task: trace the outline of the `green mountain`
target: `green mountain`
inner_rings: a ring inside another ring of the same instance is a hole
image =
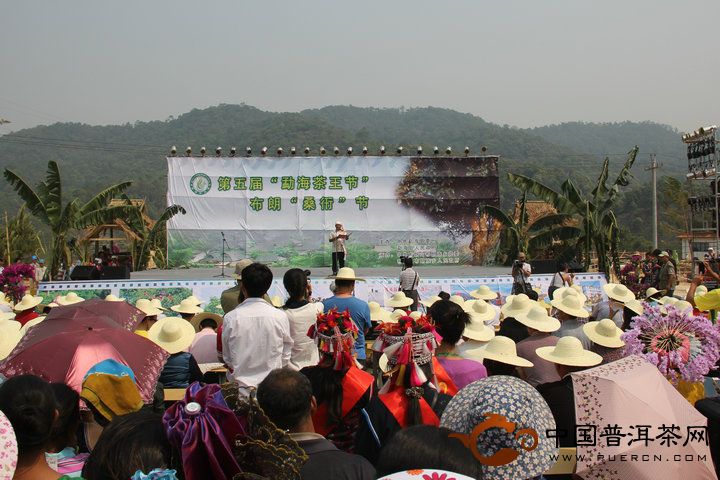
[[[470,114],[433,107],[404,109],[333,106],[294,113],[265,112],[249,105],[223,105],[199,109],[163,121],[137,122],[133,124],[98,126],[75,123],[59,123],[27,129],[0,137],[0,165],[14,170],[33,181],[41,180],[49,158],[59,161],[66,191],[72,196],[86,198],[102,186],[125,180],[133,180],[130,195],[147,198],[153,215],[165,204],[166,174],[165,156],[173,144],[181,152],[190,144],[196,154],[203,145],[211,156],[216,146],[222,146],[226,153],[234,145],[242,155],[248,145],[257,153],[265,145],[273,152],[278,147],[296,146],[300,152],[307,145],[316,153],[321,145],[327,148],[352,146],[357,153],[365,145],[375,152],[382,144],[390,151],[403,144],[406,154],[413,154],[419,144],[427,155],[436,144],[443,151],[449,145],[459,154],[467,145],[475,155],[485,146],[488,153],[501,155],[501,202],[509,209],[519,192],[507,184],[504,174],[510,171],[530,175],[554,187],[569,176],[583,188],[589,187],[598,173],[604,153],[622,154],[638,143],[642,152],[634,170],[637,181],[628,192],[633,207],[629,222],[647,214],[637,209],[649,208],[647,181],[648,175],[643,169],[648,153],[657,153],[668,174],[681,175],[684,158],[678,133],[670,127],[651,123],[590,124],[572,123],[529,129],[497,125]],[[6,182],[0,182],[0,192],[5,200],[5,207],[12,212],[19,206],[19,201]],[[647,244],[649,222],[634,226],[632,240]],[[612,155],[612,166],[619,166],[625,158],[621,155]],[[618,215],[624,219],[625,210]]]

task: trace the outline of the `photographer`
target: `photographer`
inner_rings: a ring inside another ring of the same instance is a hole
[[[532,299],[537,301],[538,295],[532,288],[528,278],[531,276],[531,268],[530,264],[526,262],[526,257],[524,252],[519,252],[517,260],[513,262],[512,271],[513,283],[512,290],[512,294],[515,295],[523,293]]]
[[[418,306],[419,296],[417,289],[419,282],[419,277],[417,273],[413,268],[413,258],[401,256],[400,260],[403,266],[399,281],[400,285],[400,288],[407,297],[412,299],[413,303],[407,308],[412,311],[416,311]]]

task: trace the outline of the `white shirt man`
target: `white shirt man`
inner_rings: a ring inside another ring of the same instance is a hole
[[[289,365],[293,343],[287,316],[282,310],[276,308],[262,298],[272,281],[272,275],[266,265],[252,264],[243,270],[243,291],[247,298],[233,310],[224,316],[222,336],[223,360],[229,368],[228,377],[245,387],[256,387],[271,370]],[[253,284],[258,270],[268,269],[261,274],[269,275],[267,286],[258,290]]]

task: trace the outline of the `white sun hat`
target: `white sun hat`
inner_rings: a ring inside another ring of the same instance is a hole
[[[181,301],[180,304],[172,306],[171,310],[178,313],[193,314],[199,313],[203,311],[198,305],[193,298],[189,297]]]
[[[469,293],[473,298],[484,300],[492,300],[498,298],[498,293],[492,290],[486,285],[480,285],[479,288]]]
[[[151,301],[147,299],[138,299],[136,302],[135,307],[143,312],[147,316],[154,316],[159,315],[163,311],[153,306]]]
[[[38,305],[42,303],[42,297],[38,296],[34,296],[30,294],[25,294],[22,298],[20,302],[16,304],[13,309],[17,312],[21,311],[30,310],[34,308]]]
[[[33,319],[24,324],[21,329],[21,334],[24,335],[33,327],[41,323],[45,320],[46,316],[44,315]]]
[[[271,297],[270,298],[270,302],[274,307],[278,308],[282,307],[283,303],[282,299],[279,295],[275,295]]]
[[[199,306],[203,303],[205,302],[205,301],[198,298],[194,295],[191,295],[184,300],[187,300],[188,302],[192,302],[194,305]]]
[[[166,317],[156,322],[148,331],[148,338],[171,354],[177,353],[186,349],[191,345],[196,333],[193,325],[184,319],[177,317]]]
[[[497,361],[503,363],[520,367],[531,367],[535,366],[532,362],[517,355],[516,345],[514,341],[507,337],[498,335],[493,338],[485,345],[477,349],[470,350],[467,352],[469,355]]]
[[[682,313],[691,313],[693,310],[693,305],[689,302],[684,300],[680,300],[676,302],[675,302],[673,306],[674,306],[676,310],[680,311]]]
[[[560,338],[555,346],[540,347],[536,349],[536,354],[541,358],[550,362],[562,365],[571,366],[590,367],[598,365],[602,362],[602,357],[595,353],[584,349],[580,340],[573,336],[565,336]]]
[[[495,319],[496,314],[496,310],[484,300],[479,299],[465,302],[463,306],[464,311],[466,311],[474,321],[483,322]]]
[[[593,342],[601,346],[609,348],[619,348],[624,346],[625,342],[620,337],[623,332],[615,323],[613,320],[605,318],[599,321],[592,321],[583,325],[583,330],[587,337]]]
[[[704,285],[698,285],[695,290],[695,292],[694,296],[697,297],[704,295],[708,293],[708,288]]]
[[[125,301],[125,298],[121,298],[116,296],[112,294],[108,294],[104,299],[105,301],[114,302],[121,302]]]
[[[381,307],[378,302],[370,301],[368,303],[370,310],[370,317],[371,321],[387,322],[390,318],[390,312],[389,312]]]
[[[654,287],[650,287],[646,290],[645,297],[646,298],[650,298],[655,295],[659,293],[664,293],[664,291],[659,290]]]
[[[578,294],[573,295],[567,294],[559,298],[555,298],[551,301],[551,305],[557,309],[571,316],[581,318],[586,318],[589,316],[589,312],[583,307],[584,303]]]
[[[154,298],[150,300],[151,305],[155,308],[159,310],[164,311],[168,309],[164,307],[163,308],[162,302],[161,300],[157,298]]]
[[[547,309],[536,302],[526,313],[520,314],[514,317],[517,321],[524,325],[537,331],[549,333],[557,331],[561,326],[560,321],[555,318],[548,315]]]
[[[0,312],[0,322],[3,321],[13,320],[15,317],[15,313],[9,312]]]
[[[532,302],[526,294],[519,294],[517,295],[511,295],[507,297],[506,302],[501,308],[501,312],[505,318],[512,317],[513,319],[517,315],[525,313],[531,309]]]
[[[451,296],[450,296],[449,300],[461,306],[462,307],[464,307],[465,301],[465,299],[460,295],[456,294]]]
[[[604,292],[609,298],[617,301],[623,303],[627,302],[631,300],[636,299],[634,293],[628,289],[625,285],[614,283],[608,283],[602,287]]]
[[[578,290],[574,285],[569,287],[563,287],[559,288],[555,291],[553,295],[553,299],[558,299],[562,298],[566,296],[575,296],[579,298],[583,305],[587,302],[587,297],[581,290]]]
[[[386,302],[386,306],[395,308],[400,307],[406,307],[411,305],[414,303],[413,299],[406,296],[404,292],[400,291],[394,293],[390,299]]]
[[[393,323],[397,323],[400,318],[404,316],[408,316],[408,314],[405,310],[399,309],[395,309],[390,315],[388,322]]]
[[[442,298],[436,295],[430,297],[425,300],[420,300],[419,304],[420,303],[426,307],[429,308],[435,303],[438,301],[442,300]]]
[[[657,300],[660,305],[670,306],[673,305],[679,301],[680,300],[674,297],[664,296]]]
[[[489,341],[495,336],[495,332],[493,328],[485,324],[484,321],[479,321],[471,316],[471,320],[469,324],[466,323],[462,336],[474,341],[485,342]]]
[[[85,301],[85,299],[81,297],[74,291],[69,291],[65,296],[61,296],[57,298],[56,302],[61,306],[73,305]]]
[[[624,303],[624,307],[629,309],[633,312],[638,315],[642,315],[644,312],[644,306],[643,302],[637,299]]]
[[[335,280],[342,280],[361,281],[365,281],[365,279],[360,277],[356,277],[355,272],[352,268],[348,267],[340,268],[336,276],[335,275]]]
[[[22,338],[23,334],[18,326],[20,322],[8,321],[0,322],[0,360],[5,359],[12,351]]]

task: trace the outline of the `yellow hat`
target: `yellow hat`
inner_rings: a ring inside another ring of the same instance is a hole
[[[583,330],[587,337],[593,342],[604,347],[611,348],[617,348],[625,346],[625,342],[620,338],[623,332],[620,328],[618,328],[614,321],[610,319],[601,319],[603,320],[589,322],[583,325]]]
[[[193,325],[186,320],[178,317],[167,317],[157,321],[148,331],[148,338],[171,354],[177,353],[186,349],[191,345],[196,333]]]

